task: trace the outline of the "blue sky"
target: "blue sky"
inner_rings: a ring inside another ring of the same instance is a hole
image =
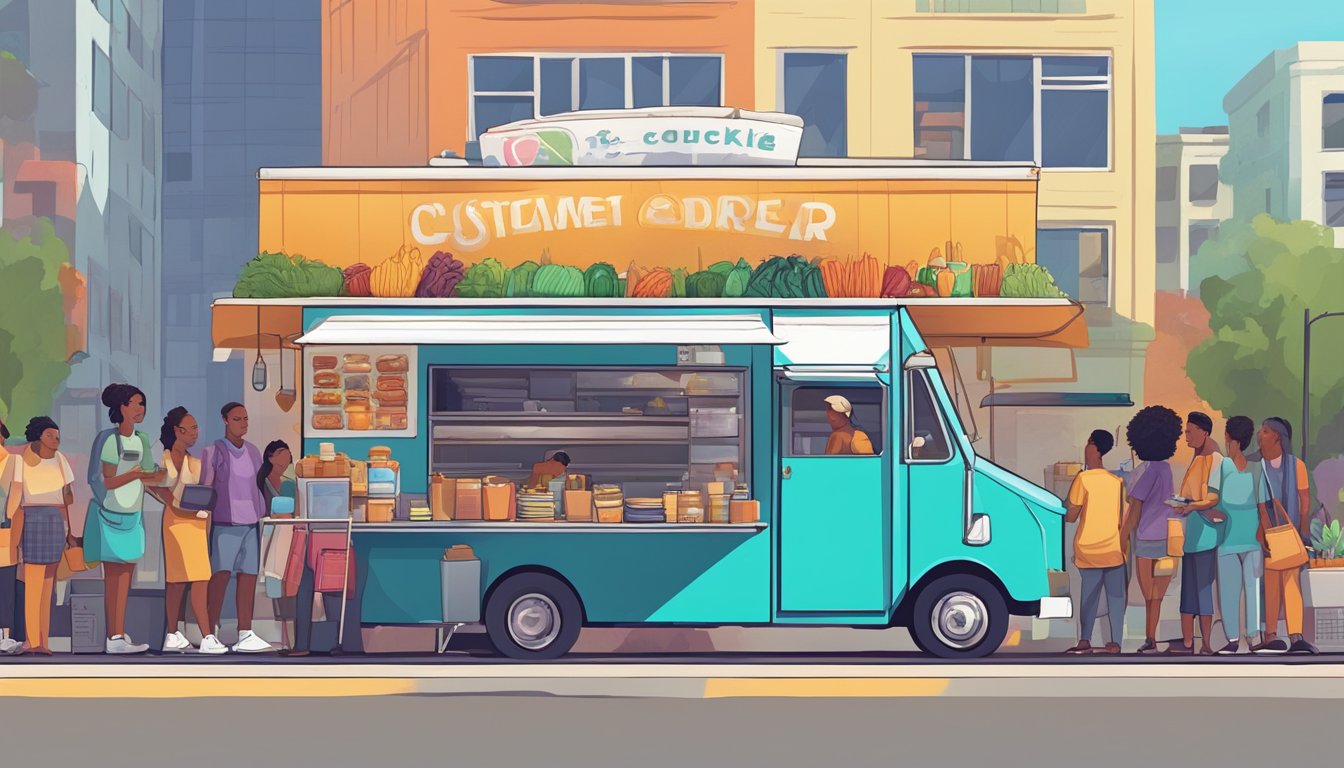
[[[1159,133],[1174,133],[1179,127],[1224,124],[1227,118],[1222,109],[1222,98],[1235,83],[1273,49],[1291,46],[1301,40],[1344,40],[1344,11],[1339,0],[1163,0],[1156,0],[1157,94],[1157,120]]]

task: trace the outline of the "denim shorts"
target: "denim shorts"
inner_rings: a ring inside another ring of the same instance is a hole
[[[222,572],[255,575],[259,574],[260,550],[259,525],[230,525],[218,524],[211,527],[210,535],[210,558],[212,571],[217,574]]]
[[[1137,558],[1150,559],[1158,559],[1167,557],[1167,539],[1149,541],[1140,539],[1136,543],[1134,553]]]

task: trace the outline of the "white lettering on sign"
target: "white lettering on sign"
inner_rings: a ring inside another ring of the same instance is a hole
[[[417,205],[411,212],[409,224],[414,241],[423,246],[436,246],[447,243],[465,252],[476,252],[494,239],[556,231],[616,228],[624,226],[624,195],[600,196],[537,197],[512,200],[467,200],[454,204],[451,210],[439,202]],[[827,240],[827,232],[837,222],[834,206],[820,201],[801,202],[794,213],[786,213],[782,199],[757,200],[741,195],[674,197],[662,193],[649,198],[639,209],[639,226],[700,231],[712,230],[802,241]]]

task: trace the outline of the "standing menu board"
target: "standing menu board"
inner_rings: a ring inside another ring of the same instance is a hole
[[[343,347],[309,347],[305,349],[304,368],[307,394],[305,398],[305,426],[314,437],[352,437],[376,435],[391,437],[416,437],[418,417],[416,348],[395,346]]]

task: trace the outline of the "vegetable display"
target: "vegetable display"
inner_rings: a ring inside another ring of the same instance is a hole
[[[503,298],[509,272],[497,259],[487,258],[481,262],[470,267],[457,287],[458,295],[464,298]]]
[[[371,279],[372,296],[386,298],[413,297],[420,281],[424,266],[419,249],[402,246],[395,254],[372,270]]]
[[[343,270],[298,255],[292,256],[281,253],[263,252],[245,264],[233,293],[234,298],[277,298],[339,296],[343,294],[345,283]]]
[[[744,295],[750,297],[790,299],[807,298],[823,298],[827,296],[820,269],[798,255],[787,257],[773,257],[767,260],[758,268],[752,272]]]
[[[469,265],[447,251],[436,252],[424,263],[419,249],[403,247],[374,268],[360,262],[342,270],[302,256],[263,252],[245,265],[233,292],[236,298],[275,298],[340,296],[402,298],[569,298],[714,299],[759,298],[784,299],[855,298],[869,299],[995,297],[1030,299],[1067,299],[1045,267],[1000,255],[994,264],[947,260],[940,248],[934,248],[926,260],[882,266],[870,253],[857,258],[818,258],[811,261],[799,255],[771,257],[754,266],[745,259],[717,262],[693,271],[656,266],[642,267],[632,260],[623,273],[608,262],[595,262],[585,269],[552,263],[548,253],[510,269],[492,257]],[[960,244],[947,243],[950,252],[961,255]]]
[[[426,264],[414,296],[421,298],[449,298],[455,295],[455,288],[465,274],[465,265],[450,253],[441,251],[435,253]]]
[[[525,298],[533,296],[533,283],[535,275],[542,266],[536,262],[525,261],[509,271],[509,275],[505,295],[509,297]]]
[[[371,269],[367,264],[357,263],[345,269],[343,275],[346,294],[353,297],[371,297]]]
[[[1044,267],[1038,264],[1009,264],[1004,271],[1000,295],[1009,298],[1064,298],[1068,297],[1057,286],[1050,272]]]
[[[556,298],[579,298],[585,296],[585,279],[583,271],[576,267],[546,264],[537,269],[531,286],[532,294],[537,297]]]
[[[609,263],[597,263],[590,266],[584,274],[584,290],[586,297],[599,298],[614,298],[624,294],[616,269]]]

